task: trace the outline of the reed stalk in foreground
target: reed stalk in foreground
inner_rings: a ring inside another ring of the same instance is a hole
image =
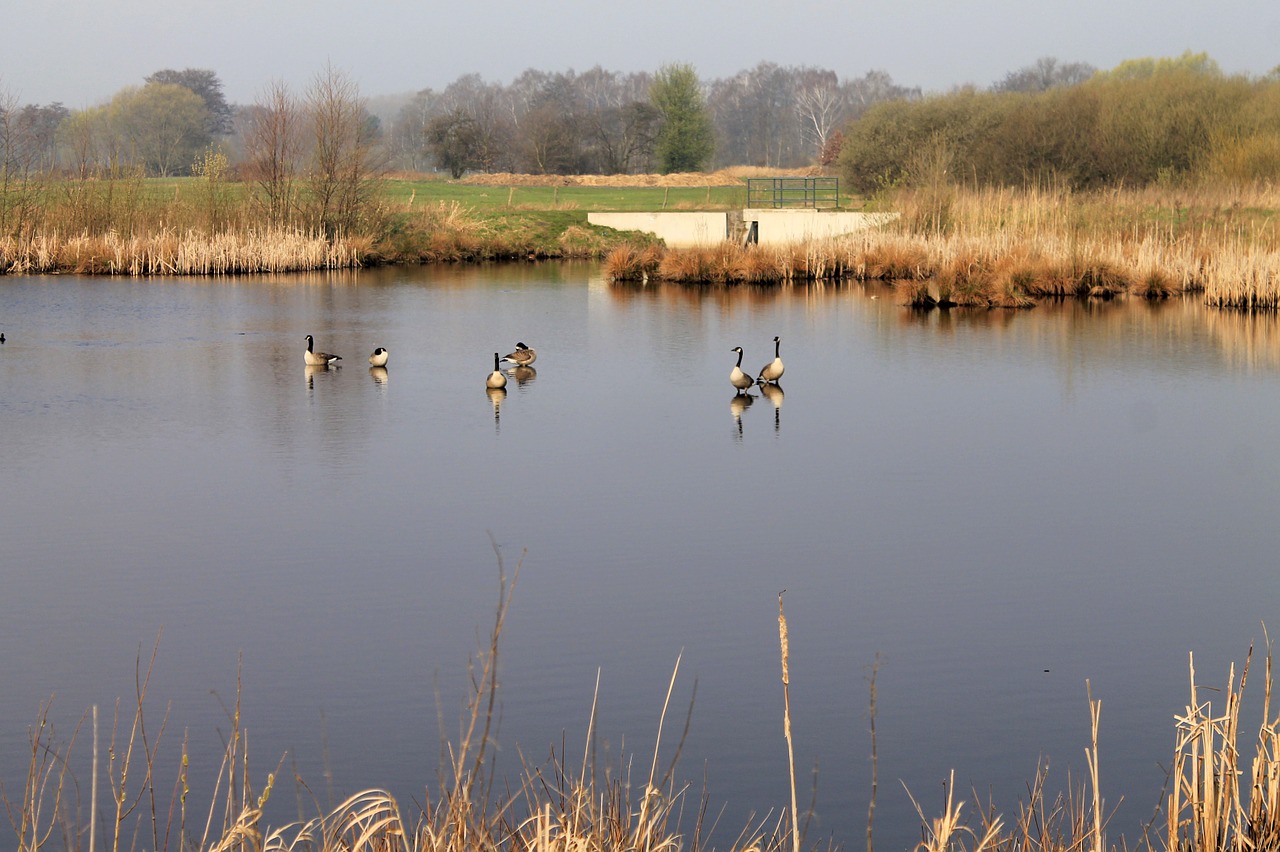
[[[791,835],[793,852],[800,852],[801,841],[799,831],[794,751],[791,727],[791,714],[789,688],[789,634],[783,606],[783,591],[778,593],[780,646],[781,652],[781,666],[784,702],[784,733],[788,750],[788,765],[790,776]]]

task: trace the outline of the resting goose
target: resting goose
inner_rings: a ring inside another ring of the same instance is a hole
[[[338,361],[342,360],[340,356],[322,352],[317,352],[313,351],[313,338],[309,333],[306,337],[307,347],[304,354],[305,362],[308,366],[326,366],[335,365]]]
[[[730,374],[729,378],[731,385],[735,387],[740,395],[752,386],[756,382],[748,374],[741,370],[741,365],[743,357],[743,351],[741,347],[734,347],[730,352],[736,352],[738,356],[737,361]]]
[[[774,336],[775,348],[775,358],[760,371],[757,381],[762,385],[766,383],[772,383],[776,384],[783,375],[785,368],[779,354],[780,344],[780,337]]]
[[[500,371],[500,356],[496,351],[494,354],[494,370],[488,376],[486,380],[486,387],[490,389],[505,388],[507,381],[506,376]]]
[[[526,346],[523,342],[518,342],[515,350],[502,358],[502,360],[511,362],[519,366],[530,366],[536,361],[537,355],[535,350]]]
[[[371,367],[385,367],[388,361],[389,355],[388,350],[382,347],[378,347],[371,355],[368,360]]]

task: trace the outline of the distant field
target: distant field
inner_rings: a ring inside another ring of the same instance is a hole
[[[746,176],[759,177],[770,172],[753,170],[740,179],[725,171],[706,175],[639,175],[627,177],[576,176],[477,175],[458,182],[426,174],[398,174],[383,180],[384,198],[393,208],[406,213],[439,202],[455,202],[485,216],[507,210],[515,212],[546,211],[569,212],[613,211],[624,212],[643,212],[693,210],[726,210],[746,206]],[[152,178],[140,182],[134,191],[143,202],[196,201],[205,189],[199,178]],[[225,189],[231,201],[241,201],[252,185],[232,182]],[[862,200],[841,192],[841,207],[859,210]],[[636,185],[614,185],[634,180]]]
[[[386,182],[388,200],[394,207],[402,204],[415,206],[440,202],[455,202],[478,211],[493,212],[504,209],[517,210],[639,211],[727,209],[745,205],[746,184],[737,187],[709,186],[642,187],[491,185],[477,185],[446,181],[393,179]]]
[[[708,175],[656,176],[652,175],[606,178],[587,176],[576,178],[546,176],[541,179],[525,175],[485,175],[459,181],[436,179],[426,176],[397,176],[386,181],[388,199],[392,204],[419,205],[442,201],[455,202],[485,213],[507,209],[516,211],[526,210],[650,212],[669,210],[719,210],[745,207],[747,195],[745,179],[716,173]],[[841,193],[841,205],[847,208],[859,206],[852,197]],[[632,180],[636,185],[624,185]]]

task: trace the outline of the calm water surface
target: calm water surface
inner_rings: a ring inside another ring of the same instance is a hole
[[[149,706],[155,722],[170,709],[160,757],[174,767],[183,733],[191,738],[193,782],[211,787],[243,654],[243,714],[261,777],[283,758],[324,800],[377,785],[409,801],[436,780],[442,734],[456,738],[468,659],[493,616],[500,556],[509,573],[521,566],[503,649],[500,773],[567,745],[570,765],[580,761],[598,672],[600,761],[648,768],[668,680],[680,664],[662,757],[670,759],[690,699],[696,700],[680,772],[697,792],[705,775],[722,848],[746,822],[788,802],[776,613],[782,589],[791,628],[791,699],[801,786],[817,771],[817,820],[810,836],[862,847],[870,786],[869,681],[877,657],[878,849],[908,849],[919,835],[906,787],[933,816],[952,768],[964,799],[976,789],[1010,816],[1038,764],[1048,761],[1052,791],[1084,777],[1089,732],[1086,681],[1102,704],[1101,765],[1112,839],[1135,838],[1158,800],[1174,744],[1172,717],[1186,706],[1188,653],[1203,681],[1218,687],[1279,610],[1280,336],[1274,322],[1207,312],[1195,303],[1042,306],[1028,312],[911,313],[883,289],[708,290],[612,288],[592,265],[532,265],[230,280],[0,279],[0,636],[0,774],[10,791],[27,765],[27,730],[51,696],[57,736],[65,741],[88,707],[132,702],[135,660],[161,639]],[[737,406],[727,377],[739,344],[753,373],[770,359],[773,335],[781,335],[785,392]],[[521,340],[539,350],[535,371],[495,402],[483,390],[494,355]],[[345,359],[340,370],[307,371],[302,356],[304,334]],[[377,345],[392,352],[385,377],[371,373],[365,359]],[[296,815],[285,783],[276,824]],[[77,743],[83,792],[89,750]]]

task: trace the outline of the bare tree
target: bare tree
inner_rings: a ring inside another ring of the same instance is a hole
[[[40,169],[41,152],[36,130],[29,121],[23,122],[24,110],[18,109],[16,98],[10,95],[0,96],[0,234],[18,237],[30,231],[33,217],[38,209],[37,200],[44,184],[40,177],[46,172]]]
[[[330,66],[315,78],[306,98],[306,105],[312,133],[309,184],[309,190],[316,222],[329,237],[352,231],[369,211],[377,181],[384,170],[382,153],[376,144],[376,123],[371,122],[357,86],[347,75]]]
[[[428,127],[431,121],[441,114],[441,95],[428,87],[418,92],[397,112],[392,126],[387,134],[387,149],[393,161],[401,167],[416,171],[421,170],[430,162],[432,154],[427,135]]]
[[[452,113],[459,109],[472,119],[475,125],[476,168],[489,172],[515,170],[516,160],[514,140],[517,117],[522,114],[516,107],[510,92],[499,85],[486,83],[477,74],[468,74],[451,83],[441,94],[441,113]]]
[[[992,86],[992,90],[998,92],[1038,92],[1061,86],[1069,86],[1081,83],[1093,76],[1097,69],[1086,63],[1061,63],[1054,57],[1044,57],[1037,60],[1034,64],[1009,73],[998,83]]]
[[[801,121],[802,134],[817,159],[826,150],[830,136],[844,123],[846,111],[845,97],[834,72],[809,72],[802,80],[795,97],[796,109]]]
[[[849,110],[848,119],[855,119],[876,103],[893,100],[918,100],[923,96],[919,87],[907,87],[896,84],[888,73],[881,70],[870,70],[863,77],[848,81],[842,86],[846,91],[846,99]]]
[[[297,178],[302,146],[302,112],[284,82],[275,81],[271,84],[255,104],[246,111],[243,118],[244,157],[242,166],[245,176],[257,185],[270,221],[278,225],[286,223],[295,209],[297,201]]]

